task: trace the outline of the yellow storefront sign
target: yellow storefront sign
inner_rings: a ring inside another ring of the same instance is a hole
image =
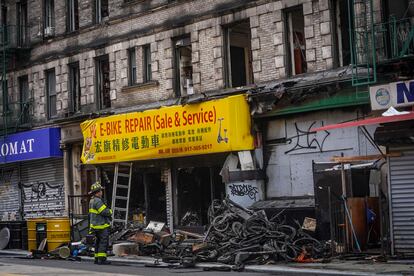
[[[238,95],[221,99],[213,100],[201,103],[166,107],[154,110],[115,115],[86,121],[81,124],[84,141],[83,150],[81,159],[83,163],[93,164],[175,157],[253,149],[254,145],[251,133],[251,122],[249,110],[245,95]]]

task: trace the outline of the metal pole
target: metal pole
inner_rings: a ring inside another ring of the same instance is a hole
[[[332,187],[328,186],[328,198],[329,208],[330,226],[330,231],[331,249],[331,254],[333,257],[334,251],[335,251],[333,246],[334,242],[335,235],[334,234],[334,228],[332,216],[332,211],[331,192],[331,188]]]
[[[346,209],[347,208],[347,204],[346,185],[346,178],[345,174],[344,163],[341,163],[341,176],[342,192],[342,196],[344,201],[344,205]],[[346,214],[344,214],[345,235],[345,247],[348,251],[349,249],[349,227],[348,222],[346,218]],[[341,154],[342,156],[344,155],[342,154]]]

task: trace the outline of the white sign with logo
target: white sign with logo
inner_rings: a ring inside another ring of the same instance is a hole
[[[409,80],[411,81],[406,81],[390,83],[388,84],[370,87],[371,110],[376,110],[387,109],[392,106],[395,107],[409,106],[414,105],[414,80]]]

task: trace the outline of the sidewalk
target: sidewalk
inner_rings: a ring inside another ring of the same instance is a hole
[[[348,261],[334,260],[329,263],[281,263],[273,265],[246,265],[244,271],[251,272],[278,273],[282,275],[357,275],[364,276],[381,275],[385,276],[404,275],[414,275],[414,261],[408,261],[404,263],[363,261]],[[143,256],[138,256],[116,257],[115,256],[107,258],[114,263],[150,265],[157,264],[162,267],[167,267],[168,264],[161,262],[157,263],[155,258]],[[29,251],[19,250],[0,250],[0,257],[5,256],[23,257],[28,255]],[[195,265],[198,268],[231,267],[232,266],[215,263],[199,263]],[[93,261],[93,257],[83,257],[80,259],[87,261]]]

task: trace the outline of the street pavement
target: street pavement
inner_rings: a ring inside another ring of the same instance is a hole
[[[207,276],[236,276],[234,275],[244,276],[257,276],[276,275],[278,274],[260,273],[254,273],[244,272],[240,275],[240,272],[212,272],[204,271],[200,268],[186,269],[154,268],[136,264],[132,265],[117,263],[116,262],[110,265],[96,265],[89,261],[81,261],[49,260],[16,258],[17,257],[0,257],[0,276],[31,275],[39,276],[42,275],[70,276],[91,275],[96,276],[100,275],[104,276],[117,275],[130,275],[141,276],[154,275],[161,276],[174,275],[176,276],[180,274],[184,275]]]

